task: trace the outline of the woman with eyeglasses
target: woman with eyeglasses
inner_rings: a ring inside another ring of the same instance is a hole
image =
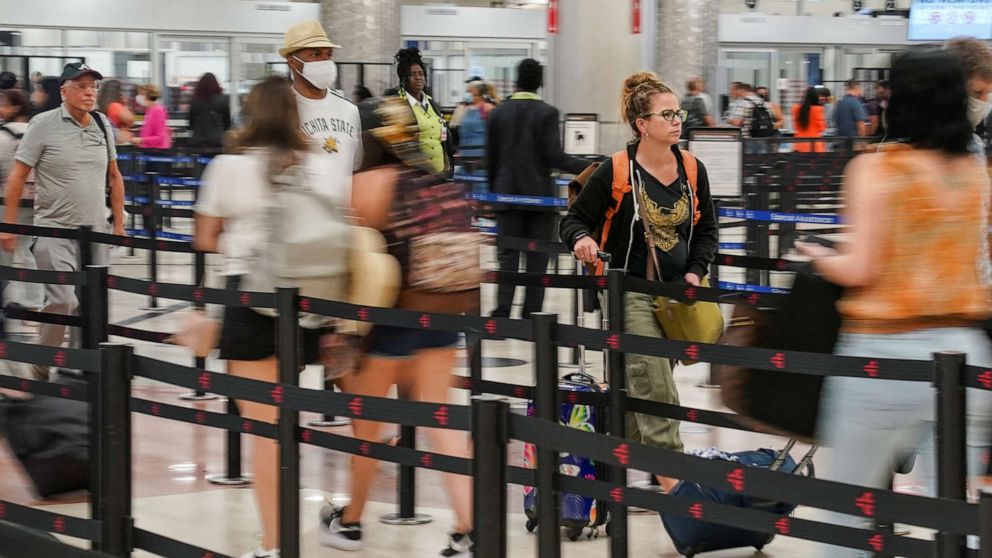
[[[648,71],[629,76],[622,87],[621,116],[630,126],[635,139],[625,149],[604,162],[590,178],[561,222],[559,233],[562,240],[582,263],[599,264],[597,253],[601,250],[613,255],[612,267],[626,268],[633,277],[698,286],[707,273],[717,248],[717,218],[712,204],[706,168],[690,154],[677,148],[682,126],[687,115],[674,91]],[[627,387],[631,396],[678,405],[679,399],[669,359],[633,354],[626,356]],[[626,422],[627,436],[636,441],[678,451],[684,449],[679,434],[679,421],[637,413],[629,413]],[[664,334],[655,317],[653,295],[630,292],[625,295],[625,332],[659,338]],[[669,491],[677,481],[659,477],[662,487]],[[612,215],[607,239],[602,241],[605,225],[609,211]],[[615,188],[624,192],[618,207],[613,198]],[[697,172],[690,171],[694,161]]]

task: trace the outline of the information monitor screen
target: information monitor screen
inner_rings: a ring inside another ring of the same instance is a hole
[[[992,0],[912,0],[907,37],[909,41],[942,41],[959,36],[968,36],[984,40],[992,40]]]

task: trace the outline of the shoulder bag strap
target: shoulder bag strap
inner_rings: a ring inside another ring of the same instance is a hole
[[[641,186],[636,177],[631,176],[630,182],[633,190],[634,204],[638,212],[643,228],[649,256],[649,265],[646,266],[646,278],[649,280],[661,279],[660,269],[655,248],[655,243],[652,231],[642,202],[641,193]]]

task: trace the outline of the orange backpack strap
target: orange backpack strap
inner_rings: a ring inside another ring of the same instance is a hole
[[[697,160],[691,152],[684,150],[680,150],[682,157],[683,164],[686,174],[693,196],[693,224],[697,224],[701,217],[701,212],[699,208],[699,203],[697,193],[698,165]]]
[[[611,189],[612,203],[606,212],[601,235],[597,242],[601,248],[605,245],[610,232],[613,218],[621,206],[624,195],[632,190],[629,181],[629,157],[625,149],[612,154],[612,161],[613,179]],[[597,275],[603,275],[603,262],[597,262],[595,271]]]

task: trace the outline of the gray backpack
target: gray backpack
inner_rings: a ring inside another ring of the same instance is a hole
[[[265,220],[265,240],[256,250],[256,268],[245,277],[241,287],[251,291],[270,292],[280,287],[299,288],[302,296],[333,300],[347,299],[349,274],[349,248],[351,237],[351,227],[346,214],[333,197],[315,188],[317,179],[304,165],[294,165],[272,179]],[[320,316],[307,316],[301,318],[301,324],[307,327],[317,327],[326,320]],[[276,315],[272,309],[255,309],[266,315]]]

